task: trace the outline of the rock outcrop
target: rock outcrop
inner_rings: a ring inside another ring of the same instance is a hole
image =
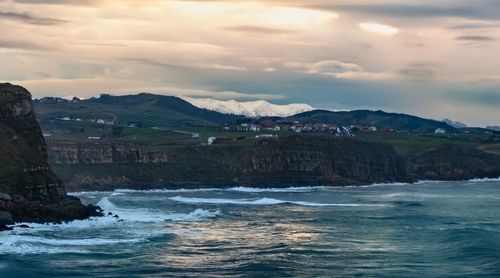
[[[76,198],[67,196],[64,184],[52,171],[47,161],[46,145],[40,129],[36,121],[35,114],[33,110],[30,93],[22,87],[6,83],[0,85],[0,160],[2,165],[0,169],[0,222],[9,220],[11,214],[11,220],[16,222],[23,221],[52,222],[86,218],[88,214],[86,207]]]

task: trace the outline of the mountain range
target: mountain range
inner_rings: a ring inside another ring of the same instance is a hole
[[[297,114],[303,112],[310,111],[314,109],[313,107],[307,104],[297,103],[283,105],[273,104],[264,100],[241,102],[234,100],[229,100],[225,101],[206,98],[201,98],[181,97],[185,100],[198,107],[227,114],[242,115],[249,117],[265,117],[272,116],[285,117]]]

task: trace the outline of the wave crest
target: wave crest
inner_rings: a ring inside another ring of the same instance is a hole
[[[246,205],[270,205],[287,204],[291,204],[307,206],[329,206],[348,207],[377,206],[386,206],[381,204],[364,204],[342,203],[320,203],[304,201],[293,201],[270,198],[265,197],[257,199],[234,199],[212,198],[192,198],[179,196],[168,198],[174,201],[186,203],[195,203],[218,204],[223,204]]]

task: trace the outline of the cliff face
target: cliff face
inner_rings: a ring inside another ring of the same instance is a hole
[[[445,144],[413,156],[401,156],[388,144],[372,143],[343,138],[301,137],[297,136],[268,141],[258,145],[224,145],[179,147],[163,151],[154,151],[128,144],[101,142],[82,144],[71,142],[49,141],[49,160],[57,174],[64,180],[70,190],[107,190],[117,188],[127,188],[144,189],[157,188],[234,186],[235,185],[277,187],[300,185],[355,185],[385,182],[407,182],[419,180],[459,180],[500,176],[500,155],[488,153],[476,148],[462,145]]]
[[[291,137],[275,141],[259,149],[257,148],[243,154],[239,159],[246,162],[239,179],[245,183],[254,184],[269,184],[269,181],[278,185],[283,183],[309,185],[352,185],[368,183],[400,181],[407,180],[408,176],[404,167],[404,162],[394,151],[392,147],[376,143],[360,142],[348,139],[312,138]]]
[[[24,88],[6,83],[0,85],[0,160],[2,164],[0,171],[0,195],[5,197],[0,199],[0,210],[10,213],[14,221],[59,221],[87,217],[87,210],[78,199],[66,195],[66,191],[63,183],[52,171],[47,161],[47,154],[45,142],[40,129],[36,121],[31,101],[31,94]]]
[[[50,155],[51,163],[58,165],[65,164],[70,165],[77,164],[100,164],[123,163],[141,164],[152,163],[164,163],[168,162],[168,158],[165,153],[157,151],[152,151],[129,144],[103,144],[99,143],[81,144],[73,142],[57,142],[50,145]]]
[[[165,151],[152,151],[129,145],[106,143],[78,144],[74,143],[54,142],[49,143],[50,160],[56,172],[64,179],[71,190],[108,189],[119,187],[140,188],[163,187],[188,187],[244,185],[251,186],[331,185],[351,185],[377,182],[410,181],[405,163],[390,146],[344,139],[290,137],[277,140],[272,140],[260,145],[244,146],[226,145],[181,147]]]
[[[496,178],[500,176],[500,156],[492,153],[487,153],[481,150],[472,147],[449,144],[444,144],[434,149],[430,150],[411,158],[410,169],[408,170],[420,179],[435,180],[464,180],[476,178]]]

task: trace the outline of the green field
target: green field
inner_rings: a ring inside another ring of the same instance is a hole
[[[51,133],[50,140],[60,140],[84,143],[100,141],[129,143],[155,149],[161,149],[179,146],[206,144],[209,137],[225,138],[229,140],[222,144],[255,144],[259,141],[254,136],[261,134],[274,134],[280,137],[295,136],[314,136],[338,138],[331,134],[318,132],[312,133],[302,133],[298,134],[291,131],[281,131],[277,132],[265,131],[258,132],[242,131],[226,131],[221,127],[210,126],[206,127],[187,126],[181,127],[128,127],[98,124],[88,122],[64,121],[57,120],[42,122],[42,127],[46,133]],[[424,151],[445,143],[463,144],[481,146],[486,150],[499,151],[494,143],[498,143],[499,135],[475,134],[446,134],[446,135],[401,133],[380,131],[376,132],[359,131],[351,138],[355,140],[383,143],[392,145],[398,153],[405,155]],[[92,140],[88,137],[101,137],[101,140]]]

